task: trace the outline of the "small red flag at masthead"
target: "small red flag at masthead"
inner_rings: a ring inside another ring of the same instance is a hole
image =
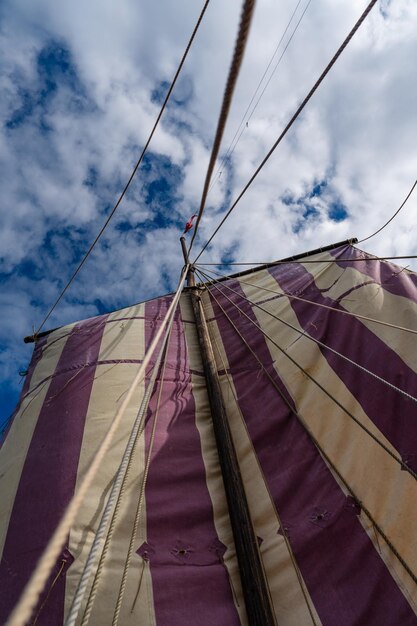
[[[193,221],[197,214],[193,214],[195,215],[192,215],[188,222],[186,223],[185,228],[183,232],[183,234],[187,233],[188,231],[192,229],[193,225]]]

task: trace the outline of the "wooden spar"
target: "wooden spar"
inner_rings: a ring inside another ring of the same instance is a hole
[[[238,561],[249,626],[272,626],[276,624],[259,551],[258,542],[254,532],[239,466],[223,401],[212,347],[204,314],[199,289],[191,289],[190,295],[195,318],[198,338],[204,369],[215,437],[226,495]]]
[[[190,264],[190,269],[187,276],[187,286],[190,287],[194,287],[195,285],[194,268],[190,263],[187,250],[185,238],[184,236],[181,236],[180,239],[185,265]]]
[[[196,326],[198,339],[204,370],[215,438],[227,501],[230,521],[234,539],[249,626],[277,626],[260,554],[258,541],[254,531],[236,453],[224,404],[212,346],[201,300],[200,289],[194,287],[194,274],[191,269],[188,278],[188,286],[193,288],[189,290]],[[189,263],[184,237],[180,237],[185,263]]]

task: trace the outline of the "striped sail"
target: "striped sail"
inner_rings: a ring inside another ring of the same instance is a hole
[[[417,276],[390,263],[379,261],[346,244],[325,252],[222,279],[209,271],[202,297],[224,400],[277,623],[286,626],[317,624],[417,625],[416,483],[417,463],[417,353],[415,346],[417,301]],[[169,338],[165,368],[160,367],[141,434],[136,443],[106,558],[90,579],[76,623],[81,624],[96,572],[96,589],[88,624],[112,625],[116,606],[121,606],[117,623],[179,626],[248,624],[215,440],[189,290],[183,291]],[[19,404],[0,451],[0,623],[4,623],[94,457],[174,297],[166,296],[58,329],[37,341]],[[41,626],[65,623],[142,399],[158,357],[155,352],[143,381],[136,389],[116,435],[79,512],[30,622]]]

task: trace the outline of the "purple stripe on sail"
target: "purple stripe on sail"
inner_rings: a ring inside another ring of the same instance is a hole
[[[417,374],[406,365],[399,355],[373,333],[359,320],[352,316],[342,315],[292,298],[291,305],[302,328],[313,337],[412,395],[416,395],[417,383]],[[367,415],[397,450],[405,462],[409,463],[412,469],[417,470],[417,449],[416,404],[399,393],[350,364],[325,348],[319,347],[329,364],[360,404]],[[280,288],[286,292],[300,294],[308,300],[343,310],[343,306],[318,289],[311,274],[300,265],[295,265],[288,274],[282,267],[270,268],[269,272],[277,281]],[[347,416],[339,419],[351,419]],[[310,340],[303,338],[304,342]]]
[[[149,559],[152,578],[156,622],[160,626],[208,626],[214,624],[232,626],[240,624],[234,603],[227,573],[221,559],[224,547],[218,539],[214,523],[212,504],[207,486],[199,432],[196,425],[195,404],[192,391],[187,349],[183,323],[178,310],[171,335],[160,408],[146,490],[147,524],[147,543],[139,548],[139,554]],[[150,343],[172,299],[162,298],[146,303],[146,347]],[[151,401],[146,430],[146,452],[148,452],[152,418],[157,402],[158,386]]]
[[[0,431],[0,449],[6,439],[12,424],[21,407],[23,399],[29,391],[32,377],[36,366],[41,357],[44,346],[47,342],[47,338],[43,337],[36,343],[23,385],[20,395],[18,403],[14,411],[6,422],[3,427],[3,431]]]
[[[352,259],[352,261],[341,261],[337,264],[341,267],[349,267],[353,268],[367,276],[378,284],[383,286],[384,290],[388,291],[394,295],[399,295],[408,298],[414,302],[417,302],[417,275],[406,272],[401,267],[387,261],[384,262],[372,260],[372,256],[367,257],[366,253],[351,246],[348,246],[330,251],[330,254],[335,257],[340,257],[344,259]],[[355,261],[355,259],[363,259],[363,261]]]
[[[398,624],[417,625],[417,619],[356,516],[355,509],[346,497],[296,416],[291,412],[213,299],[213,305],[243,416],[273,499],[288,533],[295,557],[316,609],[323,623],[344,626],[356,624],[396,626]],[[263,334],[246,318],[215,288],[210,289],[288,399],[289,395],[276,371]],[[256,321],[249,304],[240,297],[227,292],[223,284],[220,289]],[[244,295],[236,281],[229,281],[227,285]]]
[[[22,472],[12,512],[0,567],[0,586],[2,598],[0,605],[0,624],[4,620],[18,600],[20,594],[58,523],[74,491],[85,420],[95,372],[94,368],[79,369],[76,373],[67,370],[68,365],[97,359],[106,317],[100,317],[76,325],[67,340],[56,368],[57,374],[52,380],[38,419]],[[62,554],[59,558],[56,566],[40,600],[39,607],[46,601],[38,616],[37,626],[60,625],[63,621],[65,582],[65,570],[71,560],[69,555]],[[60,571],[52,590],[53,579]],[[63,559],[67,565],[60,569]]]

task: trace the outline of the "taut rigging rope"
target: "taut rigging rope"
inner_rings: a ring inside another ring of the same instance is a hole
[[[248,189],[277,147],[290,129],[320,85],[355,34],[378,0],[371,0],[367,7],[322,73],[295,112],[275,142],[237,198],[227,212],[211,236],[205,244],[193,262],[195,263],[213,239],[219,230],[236,206]]]
[[[153,127],[147,140],[129,178],[111,211],[104,223],[98,234],[83,257],[64,288],[50,309],[33,336],[37,336],[52,313],[70,286],[101,237],[125,195],[143,159],[166,107],[183,66],[207,8],[210,0],[206,0],[196,23],[181,60],[164,100]]]
[[[218,291],[245,317],[283,354],[332,401],[369,436],[392,458],[396,461],[401,468],[406,471],[417,481],[417,474],[393,452],[352,413],[327,389],[317,380],[266,332],[240,307],[234,302],[215,284],[214,288]],[[238,294],[241,299],[246,300],[244,297]]]
[[[285,28],[261,78],[245,111],[229,146],[214,176],[211,184],[209,190],[210,191],[220,176],[227,161],[230,161],[232,155],[246,127],[244,124],[245,121],[249,122],[273,76],[292,40],[300,24],[311,1],[309,0],[291,35],[272,72],[267,82],[250,114],[246,120],[247,115],[262,83],[274,59],[289,28],[302,0],[298,0],[295,8]]]
[[[317,626],[312,607],[311,607],[299,567],[296,560],[286,532],[280,516],[272,496],[270,495],[271,500],[286,546],[302,592],[303,596],[314,626]],[[217,340],[214,335],[212,339],[218,355],[222,363],[223,368],[230,389],[236,405],[237,411],[246,430],[247,428],[246,423],[232,382],[225,362],[223,356],[222,352],[219,348]],[[269,488],[266,480],[252,441],[249,437],[252,449],[256,459],[265,484]]]
[[[370,235],[359,241],[358,243],[361,243],[368,240],[376,235],[380,232],[385,229],[385,228],[398,214],[407,202],[414,190],[417,184],[417,179],[413,184],[410,190],[404,200],[400,206],[392,216],[391,216],[387,222],[376,231]]]
[[[235,46],[234,53],[227,80],[213,146],[207,171],[199,209],[194,231],[188,250],[189,255],[193,245],[204,209],[212,174],[220,147],[221,140],[223,135],[231,103],[247,41],[255,4],[255,0],[244,0],[239,30]]]
[[[268,378],[289,409],[296,417],[303,427],[314,444],[333,471],[343,484],[354,500],[358,503],[362,510],[371,522],[378,533],[383,539],[415,584],[417,584],[417,576],[408,564],[399,553],[396,548],[380,526],[375,520],[367,507],[363,503],[322,447],[309,428],[305,421],[296,409],[288,400],[265,367],[257,355],[252,349],[222,306],[211,291],[210,295],[217,304],[229,322],[244,344],[253,355],[260,366],[263,372]]]
[[[403,255],[399,256],[389,256],[383,257],[371,256],[364,258],[345,258],[323,259],[310,259],[274,261],[252,262],[234,262],[200,263],[196,265],[204,267],[207,266],[248,266],[269,265],[273,266],[281,264],[293,263],[291,264],[320,263],[358,262],[377,261],[385,261],[399,259],[416,259],[417,255]]]
[[[413,334],[417,334],[417,330],[383,321],[367,316],[340,309],[321,303],[315,302],[299,296],[283,291],[277,291],[255,284],[246,282],[239,277],[239,282],[246,285],[254,287],[260,290],[280,296],[284,296],[293,299],[307,303],[314,306],[352,317],[388,327]],[[219,276],[223,279],[227,278],[227,276],[213,270],[205,270],[210,274]],[[208,276],[208,277],[210,281],[210,276]]]
[[[153,390],[166,343],[172,326],[173,317],[170,322],[167,334],[163,341],[147,387],[129,437],[123,457],[113,483],[111,491],[100,521],[98,528],[74,596],[65,626],[73,626],[76,622],[91,575],[95,568],[95,574],[93,584],[89,594],[81,624],[87,624],[92,608],[110,542],[113,535],[122,499],[123,499],[137,443],[143,432],[145,416]],[[96,560],[101,548],[101,554],[96,568]],[[107,531],[107,526],[111,516],[111,521]]]
[[[75,520],[82,503],[109,448],[136,388],[145,377],[146,369],[171,319],[174,315],[179,301],[189,265],[186,265],[183,269],[177,290],[159,329],[154,338],[133,381],[130,386],[122,403],[116,414],[89,467],[75,494],[69,503],[62,518],[43,553],[16,606],[9,617],[6,626],[24,626],[30,618],[34,608],[61,551],[67,539],[68,534]]]
[[[276,315],[266,309],[260,305],[245,297],[226,285],[223,285],[229,290],[245,300],[253,306],[258,308],[280,322],[294,330],[301,335],[327,350],[335,354],[344,360],[377,380],[412,401],[417,403],[417,398],[378,375],[321,341],[317,339]],[[257,285],[253,285],[240,280],[239,282],[248,285],[254,286],[260,289],[263,289]],[[296,298],[314,305],[313,302],[300,298]],[[284,295],[290,298],[293,297],[285,293],[279,295]],[[337,309],[333,309],[329,306],[330,310],[337,311]],[[209,278],[206,273],[206,279]]]
[[[168,338],[165,347],[165,352],[161,375],[156,407],[153,418],[153,422],[150,437],[147,457],[136,510],[134,522],[124,567],[112,623],[113,626],[117,626],[127,581],[127,576],[133,553],[144,499],[146,486],[152,453],[160,407],[162,392],[164,384],[165,370],[168,359],[168,351],[172,327],[172,323],[168,334]]]

